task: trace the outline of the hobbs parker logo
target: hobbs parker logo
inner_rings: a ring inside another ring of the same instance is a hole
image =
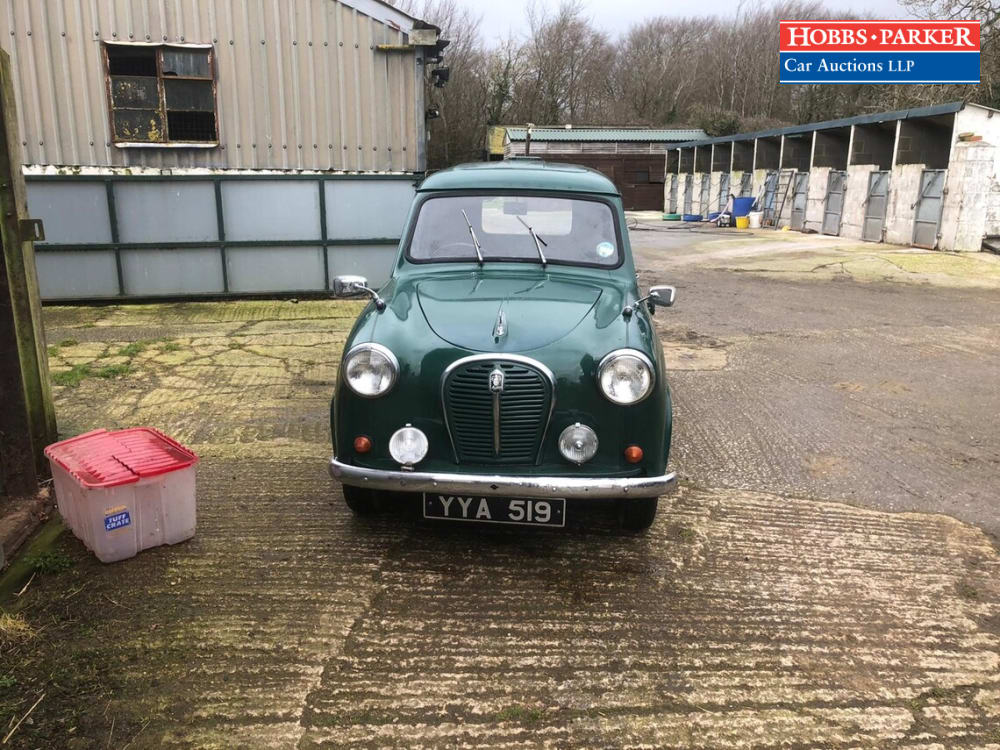
[[[980,23],[976,21],[917,21],[869,20],[863,21],[780,21],[779,78],[781,83],[909,83],[980,83]]]

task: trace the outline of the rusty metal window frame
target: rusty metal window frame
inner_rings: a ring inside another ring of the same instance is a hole
[[[111,141],[117,148],[216,148],[220,145],[216,58],[214,44],[129,42],[105,41],[101,45]],[[158,107],[155,111],[159,114],[163,133],[163,140],[137,141],[118,137],[115,124],[115,113],[129,108],[114,107],[109,48],[150,48],[155,55]],[[214,137],[210,140],[171,140],[169,136],[168,111],[166,101],[166,82],[179,80],[210,82],[212,98],[212,113],[214,121]],[[163,72],[163,52],[168,49],[206,52],[209,71],[207,76],[165,76]]]

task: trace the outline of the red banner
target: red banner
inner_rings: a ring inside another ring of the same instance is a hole
[[[915,21],[893,20],[837,21],[803,21],[780,21],[780,52],[811,51],[848,52],[852,51],[885,52],[907,52],[911,51],[940,52],[980,52],[980,21]]]

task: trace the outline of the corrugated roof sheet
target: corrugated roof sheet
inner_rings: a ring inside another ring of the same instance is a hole
[[[918,117],[929,117],[957,112],[967,106],[982,106],[959,101],[937,105],[862,115],[845,118],[760,131],[750,132],[712,138],[696,139],[677,144],[676,148],[707,145],[760,138],[807,133],[814,131],[889,121],[903,120]]]
[[[609,142],[681,142],[706,137],[705,132],[700,129],[668,129],[577,127],[568,128],[558,127],[537,127],[532,129],[532,140],[538,141]],[[507,127],[506,132],[511,141],[526,141],[526,127]]]

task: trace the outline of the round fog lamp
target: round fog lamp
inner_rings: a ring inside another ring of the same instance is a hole
[[[593,429],[578,422],[564,429],[560,435],[558,443],[561,454],[568,460],[577,464],[582,464],[591,459],[596,453],[598,446],[598,438]]]
[[[408,424],[395,432],[391,437],[389,443],[389,451],[392,458],[402,465],[411,466],[422,460],[428,452],[429,445],[426,435],[420,430]]]

